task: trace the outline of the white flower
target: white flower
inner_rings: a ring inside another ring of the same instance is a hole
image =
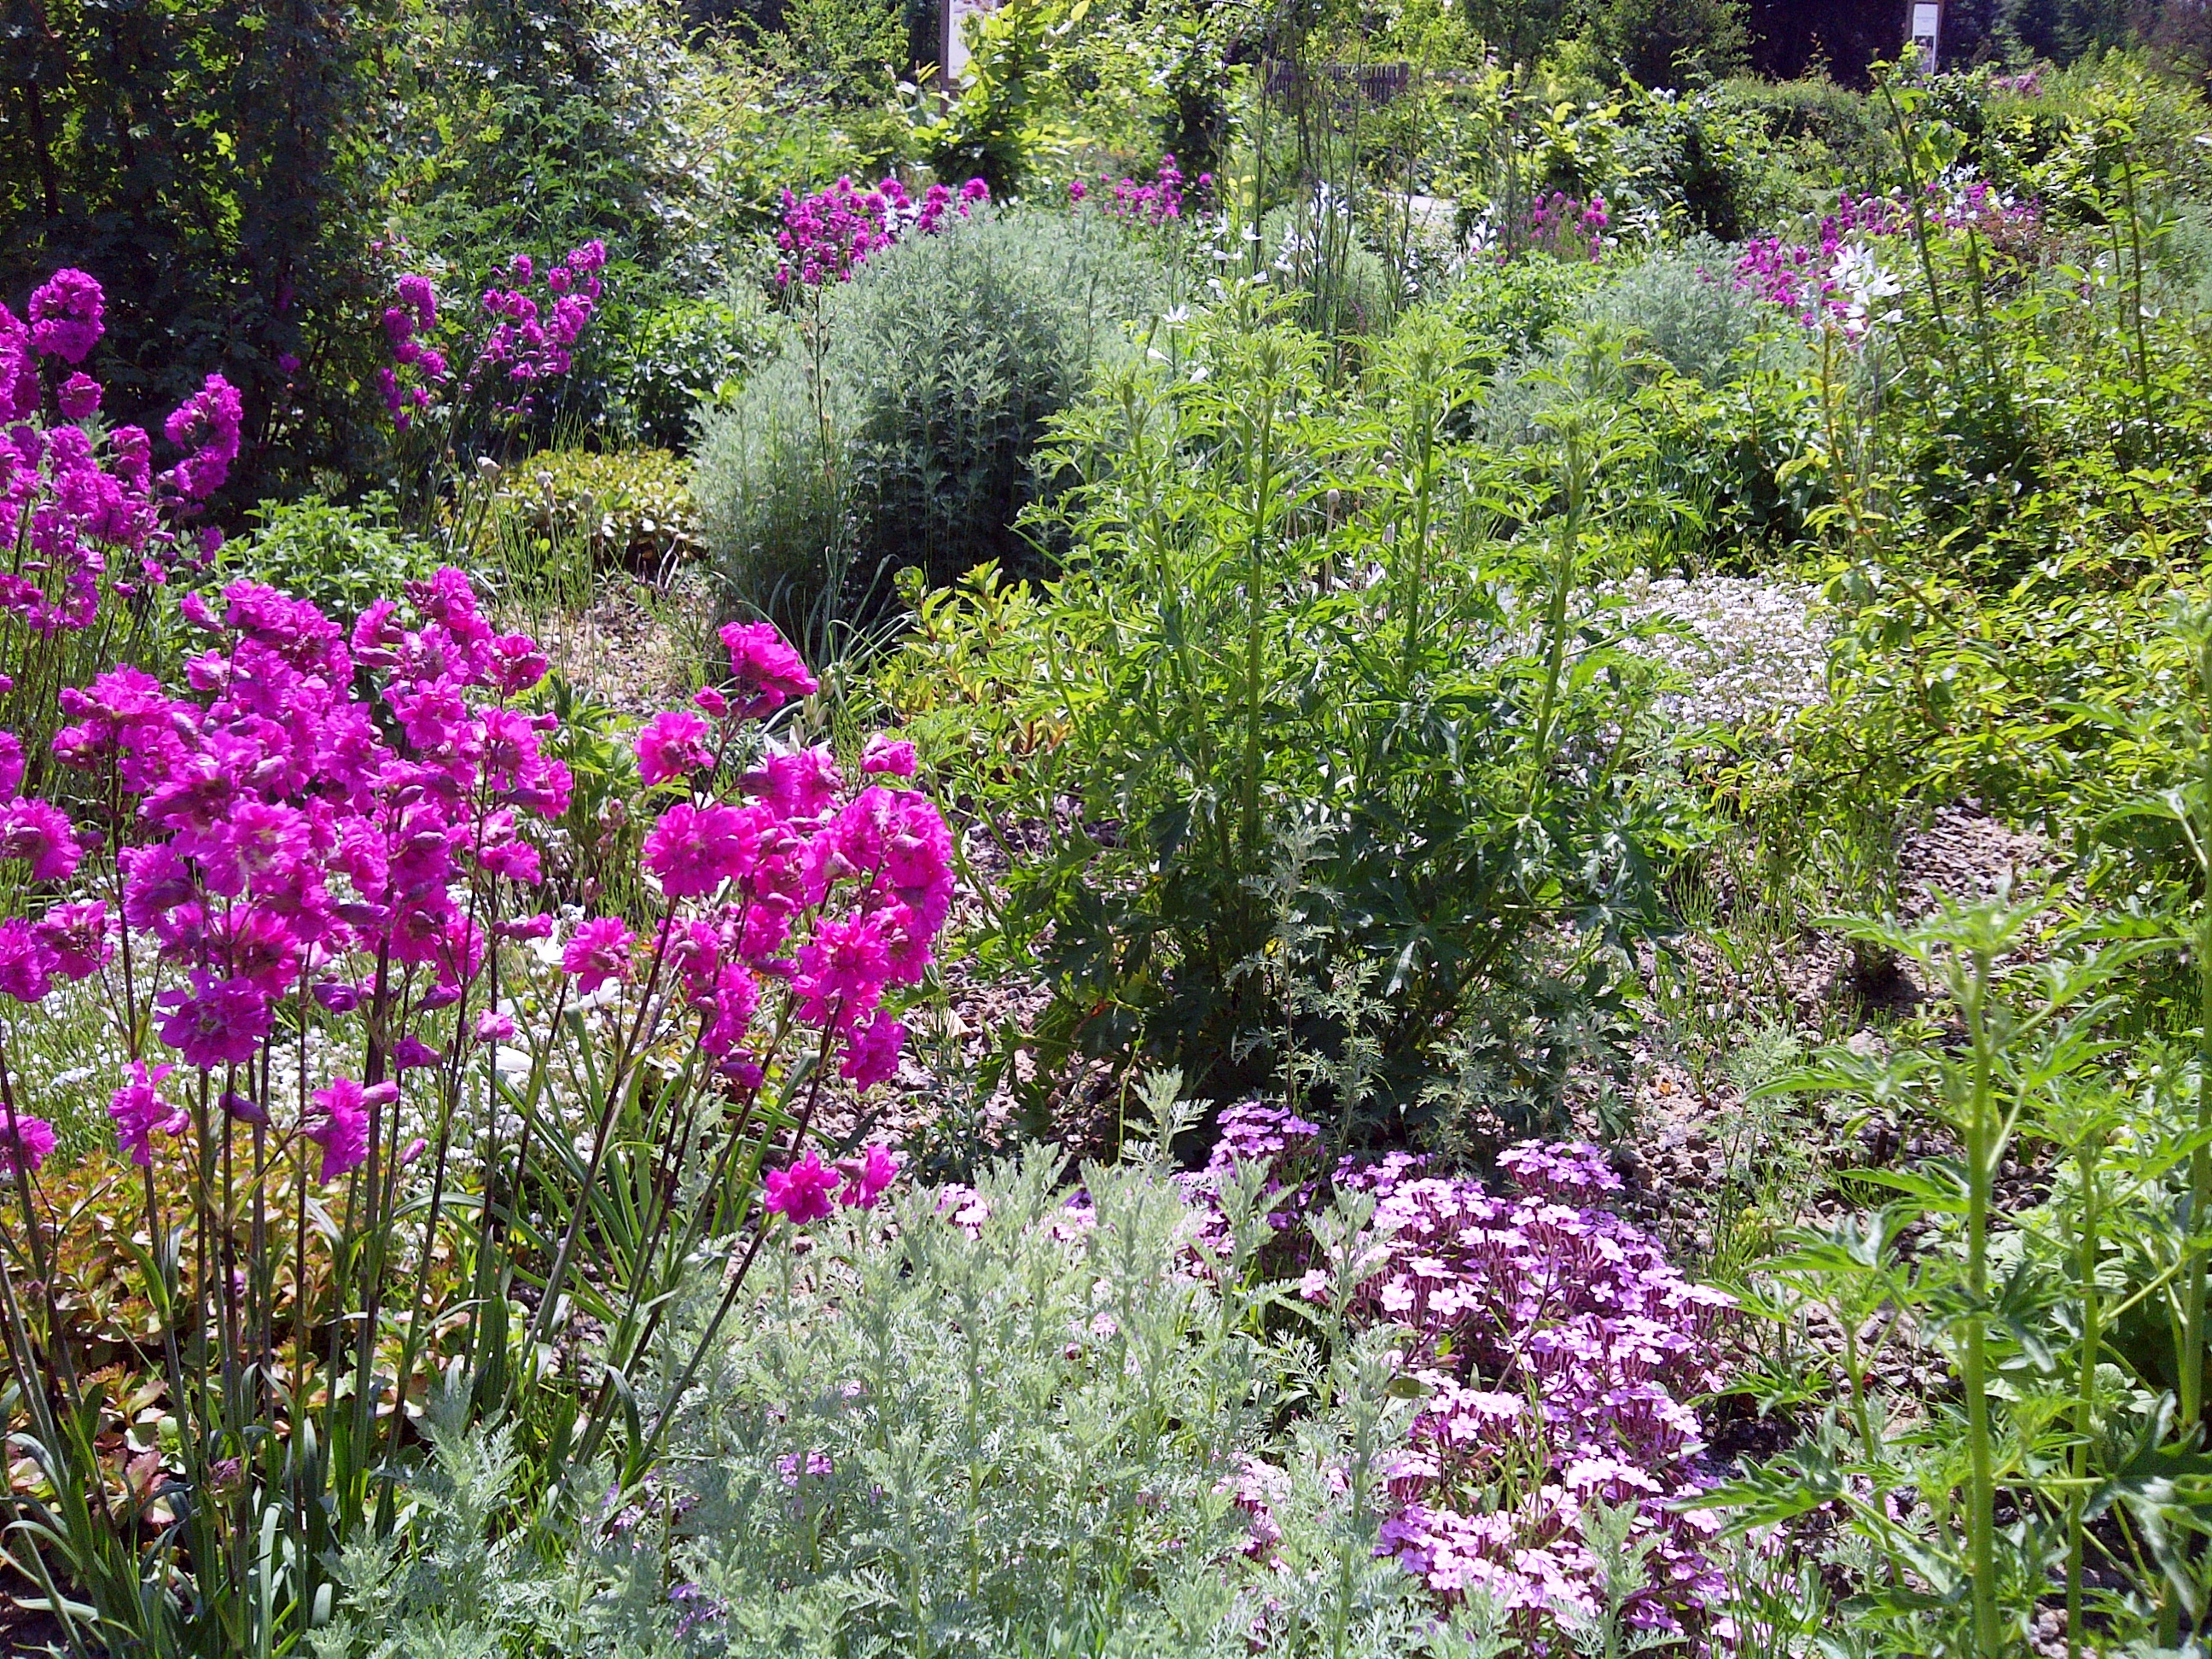
[[[1876,302],[1897,297],[1903,290],[1900,280],[1877,262],[1870,248],[1856,240],[1841,247],[1829,275],[1834,291],[1847,306],[1847,326],[1855,332],[1863,330],[1872,321],[1894,322],[1901,319],[1901,312],[1892,307],[1875,315]]]

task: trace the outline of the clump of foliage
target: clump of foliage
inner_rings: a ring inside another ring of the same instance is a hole
[[[703,427],[692,486],[708,545],[738,598],[797,627],[824,608],[866,609],[866,595],[886,591],[890,572],[911,564],[941,583],[987,560],[1036,568],[1035,556],[1015,521],[1043,486],[1034,457],[1048,421],[1090,385],[1096,362],[1121,344],[1123,319],[1142,315],[1161,295],[1155,273],[1113,225],[1055,213],[1015,212],[959,222],[936,236],[910,238],[872,257],[850,281],[811,290],[804,333]]]
[[[1262,289],[1244,287],[1230,305],[1159,339],[1060,422],[1054,453],[1076,480],[1039,520],[1070,547],[1066,575],[1036,602],[997,603],[987,585],[925,605],[917,634],[879,679],[945,780],[1012,852],[1042,827],[1045,855],[1017,858],[991,949],[1043,963],[1056,994],[1038,1035],[1055,1052],[1181,1064],[1218,1098],[1268,1082],[1325,1101],[1340,1139],[1414,1130],[1474,1135],[1556,1121],[1570,1070],[1611,1053],[1622,1031],[1618,953],[1658,916],[1650,860],[1668,810],[1638,770],[1649,663],[1610,648],[1603,619],[1576,603],[1599,543],[1633,522],[1632,444],[1601,452],[1622,468],[1622,499],[1592,491],[1602,436],[1592,410],[1561,412],[1568,465],[1514,476],[1522,517],[1513,532],[1490,534],[1504,485],[1451,439],[1477,389],[1462,337],[1441,325],[1406,331],[1363,396],[1325,396],[1322,343],[1284,322]],[[981,708],[1023,738],[980,752],[963,734]]]
[[[312,495],[293,501],[264,503],[252,532],[225,544],[220,566],[224,577],[258,582],[307,601],[333,617],[349,622],[378,600],[433,574],[437,563],[432,550],[409,538],[400,527],[388,496],[374,495],[356,507],[337,504]]]

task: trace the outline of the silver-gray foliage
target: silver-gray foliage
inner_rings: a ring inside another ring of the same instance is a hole
[[[1127,233],[1099,218],[1037,210],[984,215],[876,253],[850,283],[819,294],[819,337],[799,337],[749,383],[732,405],[704,416],[692,486],[707,541],[738,599],[799,631],[823,603],[851,605],[887,570],[913,564],[942,582],[988,559],[1019,568],[1030,551],[1013,522],[1040,488],[1032,458],[1048,422],[1085,387],[1099,354],[1125,344],[1124,322],[1156,308],[1164,293],[1161,273]]]

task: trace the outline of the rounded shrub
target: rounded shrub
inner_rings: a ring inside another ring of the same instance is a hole
[[[1163,274],[1126,232],[1108,223],[1042,210],[980,216],[875,253],[851,283],[809,295],[813,321],[727,405],[704,417],[692,484],[704,538],[737,599],[797,629],[824,607],[860,607],[895,568],[916,566],[940,584],[986,561],[1034,570],[1038,555],[1014,524],[1044,486],[1032,462],[1047,423],[1089,384],[1095,362],[1126,341],[1121,324],[1155,307],[1164,292]]]

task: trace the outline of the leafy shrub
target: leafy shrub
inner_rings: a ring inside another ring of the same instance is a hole
[[[389,14],[189,4],[120,12],[66,0],[0,29],[0,81],[15,91],[0,160],[0,301],[18,305],[33,283],[58,265],[86,270],[108,290],[106,418],[158,431],[161,417],[218,370],[244,394],[249,423],[227,499],[241,503],[306,484],[319,468],[365,472],[375,461],[357,415],[374,369],[369,291],[380,110],[393,36]]]
[[[1478,461],[1448,436],[1479,391],[1462,341],[1439,324],[1393,339],[1387,368],[1350,408],[1323,393],[1319,340],[1283,323],[1261,289],[1240,289],[1235,303],[1163,341],[1156,358],[1126,366],[1063,421],[1055,448],[1078,481],[1051,508],[1048,527],[1069,544],[1068,574],[1036,605],[943,605],[881,680],[948,782],[1004,834],[1045,832],[1048,851],[1018,859],[993,950],[1041,963],[1056,994],[1038,1034],[1046,1051],[1181,1064],[1217,1099],[1270,1084],[1324,1103],[1340,1139],[1416,1131],[1483,1137],[1555,1121],[1571,1066],[1613,1053],[1623,1021],[1613,952],[1652,916],[1645,847],[1662,811],[1632,762],[1650,677],[1571,600],[1589,569],[1587,459],[1562,477],[1536,467],[1498,489],[1525,503],[1523,533],[1501,545],[1481,534],[1486,501],[1453,487]],[[1026,752],[981,751],[969,735],[975,705],[1006,703],[987,716],[1026,732]]]
[[[748,374],[774,354],[779,337],[775,322],[750,287],[732,287],[715,298],[673,300],[633,314],[610,317],[595,365],[608,378],[611,419],[646,444],[669,450],[686,447],[703,411],[734,399]]]
[[[1767,321],[1756,301],[1735,284],[1733,252],[1716,242],[1701,240],[1659,254],[1619,272],[1585,303],[1585,316],[1657,352],[1680,374],[1716,385],[1726,380],[1736,356]]]
[[[694,514],[688,492],[689,466],[681,458],[660,448],[619,451],[542,450],[499,472],[492,491],[476,507],[483,514],[477,526],[463,527],[473,546],[511,574],[527,574],[559,558],[580,557],[592,571],[622,568],[649,574],[664,570],[694,548]]]
[[[225,544],[222,566],[228,575],[266,584],[349,623],[374,603],[433,573],[439,562],[433,546],[409,536],[398,526],[389,496],[373,495],[359,507],[334,504],[313,495],[289,502],[265,502],[258,510],[259,523],[251,533]]]
[[[1811,76],[1784,82],[1734,78],[1719,88],[1725,103],[1755,118],[1774,144],[1772,161],[1808,181],[1837,182],[1859,191],[1882,187],[1887,146],[1880,113],[1864,95],[1823,77]]]
[[[1096,361],[1120,344],[1121,319],[1144,313],[1158,292],[1155,271],[1113,226],[1055,212],[980,216],[933,237],[911,238],[872,258],[849,284],[824,289],[814,332],[793,343],[702,428],[693,483],[707,545],[739,598],[794,623],[848,586],[866,593],[887,570],[913,564],[940,583],[986,560],[1036,569],[1036,552],[1014,521],[1042,486],[1032,461],[1047,422],[1089,385]]]

